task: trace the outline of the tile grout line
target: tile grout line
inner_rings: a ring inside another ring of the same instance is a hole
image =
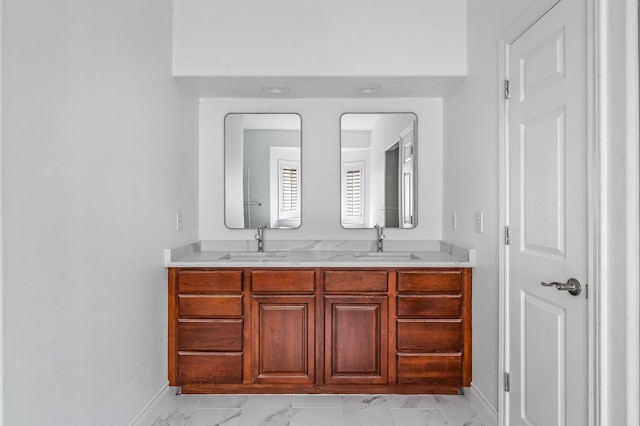
[[[394,419],[393,413],[391,410],[391,405],[390,407],[389,399],[388,395],[385,395],[385,403],[386,401],[388,411],[394,426],[396,426],[395,417]]]

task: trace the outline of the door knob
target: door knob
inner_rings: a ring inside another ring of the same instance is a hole
[[[581,286],[578,280],[574,278],[570,278],[566,283],[553,282],[549,283],[541,282],[541,285],[549,287],[555,286],[559,290],[563,290],[567,291],[574,296],[578,296],[581,292]]]

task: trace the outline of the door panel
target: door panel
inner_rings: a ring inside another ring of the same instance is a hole
[[[522,125],[521,144],[522,184],[521,229],[522,252],[533,255],[550,255],[564,259],[565,245],[565,224],[566,186],[565,181],[566,173],[564,151],[565,153],[565,117],[564,106],[533,118]]]
[[[330,384],[387,384],[388,352],[387,332],[388,316],[388,296],[325,296],[325,383]]]
[[[400,136],[401,155],[402,160],[401,169],[401,192],[400,196],[401,218],[401,228],[412,228],[416,226],[415,215],[415,193],[414,189],[415,173],[415,144],[416,128],[414,122],[404,129]]]
[[[523,292],[522,296],[521,321],[522,326],[521,333],[522,399],[522,418],[526,424],[539,425],[552,425],[561,424],[564,417],[563,408],[559,401],[566,401],[566,339],[564,334],[566,329],[566,309],[560,306],[552,304],[540,298]],[[540,334],[540,328],[546,331]]]
[[[314,319],[315,305],[314,296],[251,296],[252,312],[253,378],[254,383],[296,383],[310,384],[315,382],[314,361],[315,323]]]
[[[555,282],[566,283],[569,278],[577,278],[584,286],[587,275],[587,219],[586,82],[585,5],[580,0],[562,0],[509,47],[509,71],[512,97],[509,101],[509,210],[508,221],[511,238],[508,253],[508,306],[509,314],[508,329],[509,349],[507,366],[511,379],[511,388],[508,397],[510,425],[527,425],[550,426],[587,424],[587,303],[584,290],[578,297],[541,284]]]
[[[520,93],[520,100],[523,101],[529,96],[534,96],[547,88],[552,86],[560,80],[565,78],[565,29],[561,28],[559,31],[549,37],[521,58],[522,63],[520,71],[522,83]]]

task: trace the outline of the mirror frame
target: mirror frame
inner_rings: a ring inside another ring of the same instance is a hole
[[[289,112],[227,112],[223,118],[223,178],[224,200],[223,204],[224,218],[224,223],[226,228],[232,230],[241,230],[254,229],[258,227],[232,227],[228,225],[227,204],[229,198],[227,184],[227,156],[228,152],[227,141],[227,117],[235,115],[241,116],[248,115],[286,115],[297,116],[300,125],[299,134],[299,144],[298,148],[300,153],[299,158],[299,172],[297,177],[298,181],[298,190],[299,214],[300,220],[296,227],[271,227],[271,223],[269,223],[268,229],[292,230],[299,229],[302,225],[302,176],[301,171],[303,170],[302,153],[303,140],[302,135],[302,130],[303,122],[302,117],[299,113]],[[242,194],[243,200],[243,221],[245,216],[244,213],[244,183],[243,186]],[[243,181],[244,179],[244,159],[243,161]]]
[[[401,111],[399,112],[346,112],[341,115],[339,121],[340,136],[339,151],[340,177],[339,181],[340,187],[340,206],[339,221],[343,229],[371,229],[375,227],[375,223],[370,226],[360,225],[355,225],[351,226],[343,220],[345,197],[345,186],[342,180],[345,178],[343,156],[343,120],[345,116],[352,115],[378,115],[382,116],[399,115],[410,115],[414,117],[411,123],[403,127],[397,134],[397,141],[388,147],[398,144],[399,148],[398,155],[399,164],[404,155],[404,151],[407,147],[402,145],[403,138],[412,133],[410,161],[411,163],[411,175],[408,183],[413,194],[409,201],[412,205],[407,210],[411,212],[408,223],[403,223],[401,212],[403,210],[401,205],[402,201],[398,200],[398,225],[389,227],[392,229],[415,229],[418,225],[418,156],[419,132],[418,134],[419,121],[418,114],[414,112],[409,112]],[[398,193],[401,194],[403,190],[403,184],[401,176],[403,166],[399,165],[398,169]],[[387,204],[385,199],[384,205],[385,210]],[[385,173],[384,166],[382,172]],[[387,227],[385,223],[381,225]]]

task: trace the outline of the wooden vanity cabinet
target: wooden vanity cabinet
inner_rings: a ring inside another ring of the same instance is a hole
[[[471,378],[471,269],[426,270],[401,270],[397,272],[397,326],[396,333],[397,381],[398,385],[416,384],[438,386],[470,386]]]
[[[183,383],[242,383],[243,379],[244,335],[242,271],[231,271],[169,270],[169,377],[170,385],[179,385]]]
[[[471,386],[471,268],[378,268],[169,268],[169,380],[171,386],[181,386],[184,393],[456,393],[459,388]]]
[[[307,385],[315,383],[315,344],[316,340],[315,325],[315,299],[316,277],[315,270],[290,270],[284,271],[276,270],[255,270],[250,272],[251,278],[251,312],[252,382],[259,384],[303,384]]]
[[[325,348],[324,379],[326,384],[375,385],[388,383],[388,287],[387,271],[366,271],[362,270],[340,271],[329,270],[324,272],[325,338]]]

